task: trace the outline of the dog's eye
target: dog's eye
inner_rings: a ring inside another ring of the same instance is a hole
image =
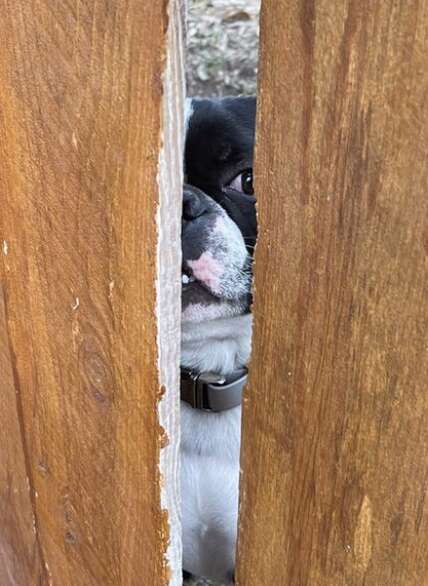
[[[238,175],[230,182],[228,186],[238,191],[248,195],[254,195],[253,182],[253,173],[252,169],[247,169]]]

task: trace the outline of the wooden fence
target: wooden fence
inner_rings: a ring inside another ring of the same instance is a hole
[[[181,583],[177,470],[180,259],[179,255],[182,141],[182,57],[180,3],[133,0],[86,1],[0,0],[0,400],[0,586],[176,585]],[[428,2],[424,0],[263,0],[256,168],[260,236],[256,252],[254,348],[244,410],[240,526],[237,583],[246,586],[422,586],[428,583],[428,395],[426,385],[428,370]]]
[[[299,586],[415,586],[428,584],[428,506],[425,499],[428,488],[428,166],[428,2],[408,2],[356,0],[267,0],[263,3],[256,173],[260,232],[255,263],[255,325],[249,387],[244,412],[239,583]]]
[[[0,322],[1,411],[0,508],[0,584],[26,586],[51,584],[63,586],[164,584],[180,571],[180,542],[177,501],[168,491],[176,489],[179,337],[181,190],[181,89],[178,2],[169,3],[116,0],[75,1],[0,0],[0,34],[3,46],[0,58],[0,174],[2,255]],[[159,344],[167,334],[171,338],[167,346]]]

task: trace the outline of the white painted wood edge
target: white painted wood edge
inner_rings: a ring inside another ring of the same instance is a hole
[[[170,571],[170,586],[182,586],[182,562],[179,457],[180,426],[179,367],[180,356],[181,286],[181,223],[183,171],[183,109],[185,88],[184,81],[183,16],[184,4],[183,0],[170,0],[168,6],[169,18],[166,59],[163,80],[163,133],[159,164],[159,205],[157,217],[158,237],[157,274],[157,305],[159,369],[160,383],[166,391],[159,404],[159,420],[168,442],[161,450],[160,458],[161,486],[161,508],[167,511],[170,537],[167,552],[167,560]]]

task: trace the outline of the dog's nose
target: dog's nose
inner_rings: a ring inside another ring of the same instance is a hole
[[[207,198],[203,196],[203,193],[199,194],[197,189],[193,188],[189,186],[185,186],[183,193],[183,219],[189,221],[193,220],[201,216],[207,211],[208,207]]]

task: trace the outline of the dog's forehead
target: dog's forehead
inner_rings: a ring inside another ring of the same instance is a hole
[[[255,98],[192,99],[187,108],[185,158],[185,171],[188,175],[209,179],[210,173],[218,173],[220,167],[232,166],[244,160],[252,161],[256,105]]]

